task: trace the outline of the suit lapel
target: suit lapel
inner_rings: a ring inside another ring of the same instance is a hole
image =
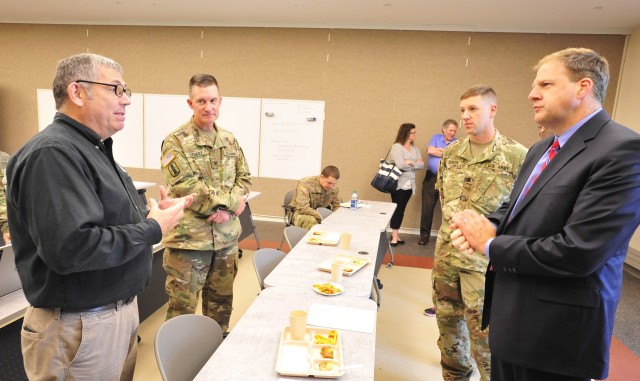
[[[509,220],[508,216],[511,215],[517,200],[531,174],[540,158],[551,145],[553,141],[553,136],[542,141],[531,147],[528,156],[523,165],[514,184],[510,198],[510,205],[505,215],[506,216],[498,227],[498,232],[501,232],[504,227],[508,224]],[[515,216],[522,208],[522,201],[517,209]]]
[[[584,141],[580,136],[576,134],[562,147],[556,156],[548,165],[531,187],[529,191],[525,196],[519,206],[520,209],[538,195],[538,194],[550,180],[554,178],[566,164],[582,151],[585,147]]]

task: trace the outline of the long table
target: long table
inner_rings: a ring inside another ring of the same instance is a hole
[[[21,318],[26,310],[29,304],[21,288],[0,298],[0,328],[5,326],[16,320]]]
[[[369,299],[349,297],[345,295],[326,297],[307,289],[280,287],[274,287],[263,290],[238,322],[232,331],[197,375],[195,381],[212,380],[242,381],[249,380],[273,381],[280,380],[301,380],[301,377],[287,377],[279,375],[275,370],[279,345],[283,329],[289,325],[289,312],[297,309],[308,310],[313,303],[318,303],[374,311],[378,310],[376,304]],[[375,360],[375,325],[373,333],[369,333],[341,330],[344,366],[362,364],[361,368],[347,369],[340,380],[373,380]]]
[[[314,226],[265,279],[265,287],[235,326],[233,330],[201,370],[194,380],[245,380],[249,379],[272,380],[297,380],[301,378],[281,376],[275,371],[279,345],[283,329],[289,325],[288,313],[297,309],[308,310],[314,303],[368,310],[377,313],[377,304],[365,296],[371,295],[371,285],[388,246],[386,227],[396,205],[391,203],[371,202],[370,208],[354,211],[340,208],[320,224]],[[369,333],[341,330],[344,366],[363,364],[363,368],[347,369],[341,380],[372,380],[374,376],[375,352],[375,321],[373,331]],[[322,296],[312,290],[312,284],[329,281],[330,273],[318,271],[318,265],[341,253],[368,259],[373,263],[369,263],[351,276],[343,276],[344,293],[336,296]],[[351,244],[348,250],[333,246],[307,244],[306,240],[316,231],[341,233],[346,231],[352,234]]]
[[[367,206],[354,210],[342,207],[338,209],[321,222],[324,225],[361,226],[375,229],[380,232],[380,244],[378,248],[376,268],[375,274],[377,275],[387,250],[388,249],[391,255],[391,260],[390,265],[393,265],[394,260],[393,251],[389,243],[388,237],[386,229],[397,205],[395,203],[376,201],[363,201]]]
[[[265,279],[265,287],[279,287],[296,288],[308,290],[314,284],[330,281],[330,273],[318,270],[319,264],[329,260],[334,256],[342,253],[368,260],[371,262],[350,276],[343,276],[342,284],[345,288],[344,296],[367,297],[371,296],[371,288],[374,274],[379,232],[372,228],[353,225],[354,226],[324,224],[324,222],[314,226]],[[352,234],[350,249],[342,249],[337,246],[318,245],[306,243],[307,238],[313,236],[315,232],[333,232],[337,233],[348,232]]]
[[[381,303],[381,295],[380,288],[383,286],[377,277],[387,251],[389,250],[391,257],[391,261],[387,266],[392,267],[394,260],[394,254],[386,230],[388,224],[397,205],[395,203],[375,201],[362,201],[367,205],[354,210],[342,207],[335,211],[321,222],[325,225],[350,226],[359,226],[372,228],[379,231],[378,248],[375,263],[374,274],[376,278],[374,285],[378,307]]]

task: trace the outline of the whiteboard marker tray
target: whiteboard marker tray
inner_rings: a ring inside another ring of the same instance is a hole
[[[310,244],[334,246],[337,245],[340,239],[340,232],[331,232],[315,231],[307,238],[306,242]]]
[[[341,339],[341,333],[336,330],[317,328],[309,328],[307,329],[303,340],[293,340],[288,326],[283,331],[280,342],[276,364],[276,371],[281,375],[307,377],[312,376],[318,378],[337,378],[342,376],[345,372],[343,368],[343,357]],[[335,341],[332,341],[330,335],[333,331],[336,336]]]
[[[319,270],[327,272],[331,272],[331,263],[335,261],[340,261],[344,262],[343,275],[350,276],[354,274],[370,262],[370,260],[365,258],[355,256],[341,253],[319,264]]]

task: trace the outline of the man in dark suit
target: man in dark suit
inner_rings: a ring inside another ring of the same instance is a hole
[[[608,374],[609,352],[616,308],[620,295],[624,259],[632,236],[640,222],[640,135],[612,121],[602,105],[609,78],[608,62],[593,50],[571,48],[543,57],[536,66],[537,73],[529,98],[533,103],[535,123],[553,131],[554,135],[535,144],[529,151],[508,202],[486,218],[466,209],[454,216],[454,244],[462,250],[479,251],[487,255],[490,261],[486,284],[483,326],[491,325],[489,340],[492,357],[492,381],[513,380],[539,381],[605,379]]]

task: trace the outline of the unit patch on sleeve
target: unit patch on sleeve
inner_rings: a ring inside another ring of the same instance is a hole
[[[170,174],[174,177],[175,177],[180,173],[180,169],[178,165],[175,162],[171,162],[167,168]]]

